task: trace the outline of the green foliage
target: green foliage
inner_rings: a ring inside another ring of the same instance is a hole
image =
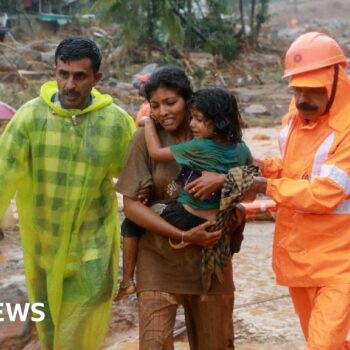
[[[234,60],[232,59],[236,58],[239,53],[239,48],[236,40],[232,35],[228,34],[221,36],[220,39],[215,40],[211,41],[208,42],[207,47],[209,51],[210,52],[215,55],[220,55],[225,59],[229,61]]]
[[[15,13],[17,10],[18,5],[19,7],[20,1],[18,0],[11,0],[13,1],[5,0],[0,0],[0,10],[9,13],[7,14]]]
[[[154,59],[155,64],[156,62],[159,66],[166,65],[170,65],[168,64],[174,65],[181,66],[181,62],[168,52],[166,51]]]
[[[217,14],[221,14],[226,13],[226,12],[228,8],[228,1],[222,0],[207,0],[207,5],[210,11]]]
[[[164,52],[173,47],[180,47],[205,49],[215,54],[219,54],[228,60],[234,59],[238,54],[240,47],[239,43],[246,42],[256,45],[261,25],[268,19],[268,6],[269,0],[135,0],[96,0],[92,10],[104,21],[109,20],[120,24],[122,29],[122,43],[128,50],[133,49],[147,48],[149,53],[155,49]],[[251,30],[247,35],[246,30],[236,31],[238,19],[243,27],[246,21],[247,26],[252,26]],[[82,0],[89,2],[90,0]]]
[[[168,42],[172,45],[182,43],[183,39],[183,31],[179,19],[173,14],[170,0],[134,0],[130,1],[118,0],[98,0],[93,7],[101,16],[105,20],[114,20],[122,24],[123,32],[123,42],[127,48],[142,46],[146,44],[150,50],[154,46],[161,45],[162,42]]]
[[[201,67],[196,67],[192,73],[192,77],[194,80],[194,86],[201,87],[199,86],[203,86],[203,82],[207,75],[207,71],[206,69]]]
[[[263,16],[265,20],[267,20],[269,16],[268,11],[269,0],[260,0],[260,4],[259,8],[258,13],[259,16]]]

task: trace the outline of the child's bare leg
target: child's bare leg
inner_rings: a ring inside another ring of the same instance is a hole
[[[117,301],[135,292],[136,290],[134,279],[134,275],[136,264],[138,249],[139,237],[124,237],[123,242],[123,276],[117,295],[115,299]]]

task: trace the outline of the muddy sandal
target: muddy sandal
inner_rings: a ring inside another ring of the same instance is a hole
[[[119,301],[132,294],[136,292],[136,286],[133,280],[130,281],[126,282],[122,282],[119,287],[118,292],[114,300],[115,301]]]

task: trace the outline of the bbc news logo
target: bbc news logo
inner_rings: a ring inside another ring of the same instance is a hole
[[[26,303],[23,304],[19,303],[0,303],[0,322],[4,322],[8,320],[11,322],[15,322],[19,320],[23,322],[27,321],[29,314],[32,322],[42,322],[45,318],[45,312],[41,309],[44,309],[44,303],[32,303],[34,304]]]

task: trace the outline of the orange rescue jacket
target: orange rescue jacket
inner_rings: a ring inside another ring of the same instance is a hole
[[[340,68],[340,73],[335,100],[328,114],[308,123],[299,115],[295,107],[291,108],[284,121],[279,140],[281,159],[269,159],[264,162],[263,175],[269,178],[266,193],[277,202],[277,210],[275,234],[273,248],[273,268],[276,274],[277,283],[289,286],[300,287],[321,286],[334,283],[350,283],[350,81],[347,77],[344,70]],[[329,97],[330,82],[325,82]]]

